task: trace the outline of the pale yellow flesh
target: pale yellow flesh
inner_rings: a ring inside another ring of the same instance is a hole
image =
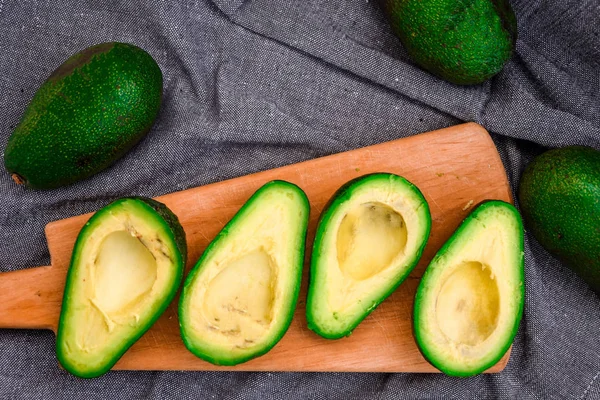
[[[245,343],[254,343],[269,325],[272,318],[272,313],[276,268],[271,258],[263,249],[260,248],[252,252],[247,253],[226,265],[216,277],[212,279],[206,292],[204,307],[204,314],[213,329],[225,335],[238,336],[243,337]]]
[[[392,182],[377,180],[355,189],[350,200],[340,204],[329,224],[329,231],[323,238],[322,249],[332,249],[321,253],[320,262],[320,277],[314,289],[319,295],[318,307],[313,310],[313,317],[322,324],[330,326],[333,331],[343,330],[350,323],[349,319],[361,314],[394,285],[405,271],[408,263],[420,246],[426,228],[422,222],[427,218],[425,210],[422,206],[422,199],[409,188],[400,188]]]
[[[155,229],[142,218],[125,212],[127,205],[113,210],[107,220],[97,226],[87,238],[80,252],[79,265],[74,266],[76,273],[73,277],[69,297],[69,313],[65,320],[62,348],[66,357],[91,368],[95,365],[102,365],[105,357],[109,357],[133,335],[139,322],[147,318],[164,296],[173,278],[171,272],[173,255],[172,250],[159,239]]]
[[[115,325],[114,321],[121,315],[125,314],[132,309],[150,292],[157,278],[157,263],[151,252],[144,246],[140,240],[126,231],[114,231],[103,240],[99,248],[98,254],[92,266],[94,273],[93,277],[94,285],[94,296],[89,300],[103,316],[109,333],[114,329]],[[89,346],[96,346],[93,339]],[[135,318],[139,318],[139,314],[133,314]],[[84,342],[82,347],[86,347]]]
[[[250,352],[271,340],[271,333],[276,332],[285,320],[289,312],[289,300],[297,283],[296,272],[301,243],[299,230],[307,216],[303,208],[299,206],[298,194],[287,187],[265,191],[236,217],[236,221],[203,260],[198,273],[189,287],[185,306],[189,327],[187,334],[192,340],[231,354]]]
[[[402,253],[407,241],[407,230],[402,216],[390,207],[382,203],[369,202],[361,204],[348,212],[343,219],[338,230],[337,239],[337,254],[339,267],[346,277],[357,281],[367,279],[380,272],[390,265],[397,256]]]
[[[440,329],[447,339],[454,342],[471,346],[477,345],[489,337],[497,326],[500,302],[500,297],[496,280],[492,278],[490,268],[479,262],[466,262],[461,265],[457,266],[454,271],[443,283],[437,298],[436,309],[436,318]]]
[[[424,288],[426,296],[421,299],[421,310],[433,310],[423,315],[420,329],[428,334],[422,336],[423,340],[427,340],[427,347],[431,353],[441,355],[458,369],[468,370],[471,365],[477,365],[496,355],[498,344],[505,341],[511,330],[504,328],[508,325],[512,328],[515,310],[519,305],[517,298],[512,295],[519,287],[519,276],[515,265],[522,255],[516,254],[514,249],[519,248],[514,233],[518,231],[517,223],[509,211],[495,210],[494,218],[484,219],[485,214],[479,215],[481,219],[472,219],[470,224],[461,231],[461,239],[441,257],[434,261],[433,274],[428,277],[428,286]]]

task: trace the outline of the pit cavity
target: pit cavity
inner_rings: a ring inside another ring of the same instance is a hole
[[[337,233],[337,257],[339,267],[343,274],[355,280],[365,280],[377,274],[388,267],[397,256],[404,251],[406,245],[408,232],[403,216],[387,205],[379,202],[367,202],[359,205],[351,210],[344,216]]]
[[[490,267],[480,262],[472,261],[466,261],[459,265],[443,283],[439,292],[436,305],[436,316],[439,327],[445,336],[454,343],[475,346],[486,340],[497,327],[500,305],[499,289]]]
[[[249,346],[271,322],[274,297],[276,263],[264,249],[260,248],[244,255],[228,263],[208,285],[204,301],[204,311],[210,328],[226,336],[237,337],[240,341],[239,346]]]
[[[115,231],[106,236],[100,245],[98,254],[95,260],[94,289],[95,296],[94,302],[106,315],[117,314],[133,307],[136,303],[145,299],[147,294],[151,292],[157,278],[157,264],[153,255],[141,241],[126,231]]]

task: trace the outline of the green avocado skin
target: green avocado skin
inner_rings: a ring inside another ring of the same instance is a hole
[[[9,139],[5,150],[4,159],[5,166],[16,181],[38,189],[50,189],[70,184],[87,178],[108,167],[133,147],[150,129],[159,111],[162,94],[162,73],[154,59],[142,49],[130,44],[111,42],[92,46],[72,56],[53,72],[37,91]]]
[[[412,59],[424,69],[443,79],[456,84],[464,85],[479,84],[500,72],[504,65],[511,56],[517,36],[517,26],[515,17],[508,0],[381,0],[385,12],[395,33],[400,39]]]
[[[187,257],[187,244],[185,232],[178,218],[165,204],[147,197],[136,196],[128,197],[128,198],[143,202],[152,208],[165,222],[169,227],[173,235],[175,242],[185,264]]]
[[[548,151],[535,158],[526,168],[521,177],[518,196],[526,227],[543,247],[586,281],[595,292],[600,294],[600,151],[589,147],[577,146],[569,146]]]

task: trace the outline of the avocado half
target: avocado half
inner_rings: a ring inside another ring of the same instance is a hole
[[[284,181],[272,181],[261,187],[244,205],[209,245],[185,281],[179,307],[181,333],[185,346],[198,357],[217,365],[236,365],[267,353],[284,335],[292,320],[301,282],[307,226],[310,206],[307,197],[299,187]]]
[[[431,217],[427,202],[417,187],[402,177],[388,173],[375,173],[358,178],[349,182],[337,191],[322,214],[317,228],[312,255],[306,314],[309,328],[326,339],[337,339],[348,335],[367,315],[399,286],[417,264],[428,239],[431,226]]]
[[[522,314],[524,298],[524,273],[523,228],[521,218],[517,210],[511,205],[502,201],[495,200],[482,203],[466,218],[456,231],[438,252],[426,269],[416,293],[414,308],[414,332],[418,347],[429,362],[447,375],[465,377],[479,374],[497,363],[509,348],[517,331]]]
[[[147,198],[135,197],[116,200],[95,213],[81,230],[75,244],[67,276],[58,328],[56,348],[57,358],[65,369],[78,377],[89,378],[100,376],[110,369],[133,343],[144,334],[165,310],[174,297],[181,282],[187,251],[184,231],[175,215],[163,204]]]

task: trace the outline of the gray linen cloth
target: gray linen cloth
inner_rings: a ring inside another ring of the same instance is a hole
[[[0,272],[50,264],[43,228],[50,221],[95,210],[118,197],[128,195],[154,196],[469,121],[481,122],[492,134],[506,167],[514,191],[524,166],[545,147],[583,144],[600,148],[600,5],[597,0],[512,0],[519,24],[519,38],[513,58],[498,76],[480,86],[458,87],[440,80],[416,67],[390,29],[377,3],[369,0],[255,0],[89,1],[0,0],[0,143],[2,149],[30,99],[49,73],[71,54],[95,43],[114,40],[133,43],[151,52],[164,73],[164,103],[153,131],[131,152],[109,169],[86,181],[53,191],[34,191],[17,187],[6,173],[0,175]],[[0,399],[216,398],[267,399],[533,398],[600,399],[600,300],[586,285],[526,235],[526,299],[524,315],[507,368],[502,373],[457,380],[440,374],[153,372],[111,372],[95,380],[78,380],[56,366],[53,335],[48,331],[0,330]]]

